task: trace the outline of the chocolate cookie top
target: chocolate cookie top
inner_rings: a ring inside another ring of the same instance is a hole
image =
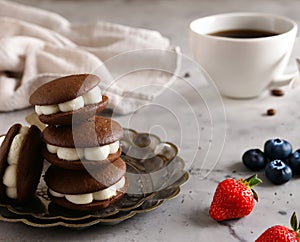
[[[121,126],[115,121],[109,118],[104,117],[100,116],[96,116],[84,122],[72,126],[49,126],[45,128],[42,134],[43,140],[48,144],[49,144],[61,147],[73,148],[75,147],[80,148],[95,147],[110,144],[116,141],[121,139],[123,135],[123,130]]]
[[[57,192],[70,195],[83,194],[90,193],[102,190],[113,185],[119,181],[125,174],[126,170],[126,165],[124,161],[120,158],[119,158],[113,162],[108,161],[102,164],[102,167],[90,171],[82,170],[70,170],[61,168],[54,166],[50,166],[45,175],[45,181],[48,187]]]
[[[29,102],[33,105],[49,105],[63,103],[81,96],[98,85],[100,80],[96,75],[88,74],[79,74],[75,75],[71,75],[59,78],[45,84],[41,86],[34,91],[30,97]]]
[[[41,153],[43,144],[41,138],[41,132],[37,127],[33,125],[29,129],[24,138],[22,142],[18,157],[16,175],[16,183],[17,197],[15,200],[19,202],[25,202],[29,200],[34,194],[36,190],[42,172],[43,162],[43,158]],[[7,198],[6,191],[6,187],[3,183],[2,179],[6,170],[8,166],[8,154],[13,141],[15,137],[20,131],[22,126],[19,124],[14,124],[9,130],[0,148],[0,194],[1,199]]]

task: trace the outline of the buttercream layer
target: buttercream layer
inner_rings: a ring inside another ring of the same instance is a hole
[[[107,159],[100,161],[94,160],[96,161],[87,160],[83,159],[74,161],[70,161],[59,159],[57,155],[49,152],[46,148],[43,153],[45,159],[49,162],[54,165],[62,168],[74,170],[78,170],[93,169],[93,168],[98,169],[96,168],[103,165],[101,164],[107,164],[108,162],[112,162],[119,158],[121,155],[122,150],[120,146],[120,148],[116,153],[110,154],[107,158]]]
[[[46,124],[53,125],[70,125],[78,123],[85,121],[89,118],[104,110],[108,104],[108,97],[106,96],[102,96],[102,101],[95,104],[89,104],[75,111],[59,112],[53,114],[45,115],[44,114],[40,115],[39,116],[40,121]]]
[[[55,114],[60,112],[64,112],[75,111],[80,109],[88,105],[96,104],[102,101],[102,96],[100,88],[97,86],[83,95],[75,98],[76,99],[69,100],[65,102],[56,104],[48,105],[35,105],[35,110],[38,115],[48,115]]]
[[[66,208],[74,210],[85,211],[93,211],[103,209],[113,204],[120,200],[124,195],[127,190],[129,185],[127,180],[125,177],[125,184],[123,188],[120,189],[122,190],[117,191],[116,195],[108,199],[100,201],[94,200],[90,203],[86,204],[75,204],[71,202],[70,202],[64,197],[58,197],[52,196],[49,191],[49,196],[52,202]]]
[[[49,188],[49,192],[52,196],[57,197],[63,197],[70,202],[76,204],[88,204],[93,202],[94,201],[101,201],[109,199],[117,195],[117,191],[121,190],[125,185],[125,177],[122,177],[118,182],[111,186],[107,188],[93,193],[89,193],[73,195],[64,194],[56,192]]]
[[[55,154],[57,154],[58,158],[61,159],[70,161],[74,161],[82,159],[90,160],[95,161],[100,160],[105,160],[111,154],[116,153],[119,149],[119,145],[120,147],[119,141],[115,141],[114,143],[103,146],[94,147],[86,148],[69,148],[56,146],[48,144],[47,145],[47,149],[50,153]]]

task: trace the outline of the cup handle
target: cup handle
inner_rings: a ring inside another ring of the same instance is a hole
[[[297,71],[287,74],[285,74],[281,75],[273,80],[274,81],[270,84],[270,88],[273,88],[285,86],[294,87],[297,80],[298,80],[299,72]]]
[[[295,71],[287,74],[283,74],[274,79],[272,83],[270,85],[271,88],[274,88],[283,86],[287,86],[291,88],[294,88],[297,82],[299,82],[300,78],[299,71],[300,73],[300,59],[297,58],[296,60],[298,67],[298,71]],[[295,40],[300,40],[300,38],[298,38]]]

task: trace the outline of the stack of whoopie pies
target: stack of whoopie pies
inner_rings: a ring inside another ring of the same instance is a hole
[[[78,210],[98,210],[106,207],[120,199],[129,187],[125,177],[126,169],[126,164],[120,157],[121,153],[121,149],[119,141],[123,135],[123,129],[119,124],[111,119],[95,115],[104,109],[108,102],[108,98],[102,95],[98,85],[100,80],[97,76],[89,74],[80,74],[78,75],[71,75],[54,80],[39,87],[30,97],[30,103],[34,105],[40,120],[47,125],[42,134],[42,139],[46,144],[43,152],[43,156],[51,165],[46,172],[45,177],[45,181],[48,187],[48,193],[51,200],[58,205],[68,208]]]

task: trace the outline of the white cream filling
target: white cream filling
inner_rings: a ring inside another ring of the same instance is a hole
[[[35,110],[38,115],[39,115],[43,114],[48,115],[59,112],[59,108],[58,105],[46,105],[42,106],[35,106]]]
[[[84,103],[86,105],[94,104],[102,101],[102,94],[100,88],[97,86],[91,90],[83,95]]]
[[[57,153],[58,158],[70,161],[74,160],[78,160],[82,158],[83,158],[84,153],[83,149],[77,148],[78,149],[70,148],[58,147],[57,151],[56,155]]]
[[[3,179],[3,183],[6,187],[6,194],[9,198],[16,199],[17,197],[17,190],[16,186],[17,176],[17,165],[20,153],[20,151],[22,148],[23,142],[26,135],[29,129],[28,127],[24,126],[20,129],[19,133],[14,138],[10,147],[10,148],[7,159],[9,165],[6,169],[4,173]]]
[[[96,86],[88,92],[83,95],[78,97],[74,99],[63,103],[51,105],[37,105],[35,106],[35,110],[38,115],[43,115],[41,114],[47,115],[54,114],[59,112],[63,112],[74,111],[79,109],[87,105],[99,103],[102,99],[102,94],[100,88]]]
[[[66,200],[67,200],[72,203],[77,204],[88,204],[92,202],[93,200],[93,194],[91,193],[87,194],[73,195],[65,195]]]
[[[70,202],[76,204],[88,204],[94,201],[94,200],[99,201],[107,200],[108,199],[116,195],[118,190],[119,190],[124,187],[125,183],[125,177],[122,177],[117,183],[103,190],[92,193],[73,195],[62,194],[57,192],[56,192],[49,188],[49,191],[52,196],[57,197],[64,197]]]
[[[109,145],[104,145],[106,146],[95,147],[89,148],[85,148],[84,151],[84,157],[88,160],[104,160],[108,157],[110,153],[110,149]]]
[[[49,145],[51,144],[46,144],[47,148],[47,149],[49,152],[54,154],[57,153],[58,147],[59,146]]]
[[[17,197],[17,191],[16,187],[6,187],[6,193],[7,197],[14,199],[18,198]]]
[[[84,100],[82,96],[80,96],[72,100],[62,103],[58,104],[58,107],[60,111],[65,112],[76,110],[81,108],[84,107]]]
[[[1,136],[0,139],[0,146],[1,146],[5,138],[5,136]]]
[[[65,160],[72,161],[74,161],[82,159],[90,160],[94,161],[105,160],[109,155],[117,152],[120,146],[119,141],[117,141],[113,143],[108,145],[96,147],[88,148],[68,148],[60,147],[48,144],[46,146],[48,151],[53,154],[57,154],[58,158]]]

